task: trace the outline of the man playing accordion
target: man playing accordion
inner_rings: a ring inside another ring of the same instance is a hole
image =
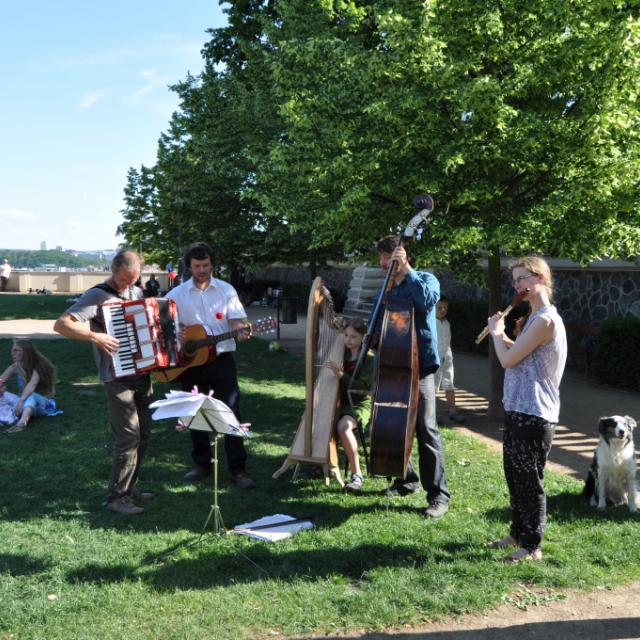
[[[136,252],[121,249],[111,263],[111,277],[104,282],[86,291],[55,323],[54,330],[69,339],[92,342],[100,379],[104,385],[114,441],[111,473],[106,504],[109,509],[119,514],[134,515],[142,513],[144,509],[133,502],[134,497],[144,500],[153,499],[153,494],[140,492],[135,485],[137,480],[141,462],[147,447],[152,424],[149,406],[154,399],[149,373],[136,374],[120,379],[115,378],[112,355],[118,351],[119,340],[107,334],[103,315],[100,308],[104,303],[143,298],[142,290],[134,285],[140,276],[143,260]]]

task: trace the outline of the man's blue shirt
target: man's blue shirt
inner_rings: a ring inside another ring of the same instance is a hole
[[[402,282],[393,286],[390,295],[411,301],[415,311],[415,323],[417,334],[420,376],[421,378],[437,370],[440,364],[437,345],[437,336],[435,307],[440,297],[440,285],[438,280],[432,273],[410,270]],[[380,335],[384,310],[383,304],[373,333]]]

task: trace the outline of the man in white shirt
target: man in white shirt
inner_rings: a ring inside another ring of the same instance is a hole
[[[4,258],[2,263],[0,266],[0,290],[4,292],[6,290],[9,279],[12,269],[7,258]]]
[[[217,335],[246,327],[246,314],[235,289],[229,283],[212,277],[213,265],[213,251],[206,243],[199,242],[190,246],[185,255],[185,264],[190,270],[193,277],[169,291],[166,297],[175,301],[178,308],[178,314],[182,325],[203,325],[208,335]],[[213,389],[214,397],[228,405],[239,420],[240,398],[234,354],[236,344],[234,338],[219,342],[216,346],[216,356],[213,362],[187,369],[179,378],[183,390],[190,391],[195,384],[204,395]],[[246,489],[255,488],[255,483],[246,472],[247,457],[243,438],[225,434],[224,440],[228,468],[233,482],[241,488]],[[184,476],[186,480],[197,481],[207,478],[212,474],[211,453],[208,435],[204,432],[191,430],[193,469]],[[241,331],[236,338],[241,341],[249,338],[249,332]]]

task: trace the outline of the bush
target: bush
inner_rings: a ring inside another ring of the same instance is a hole
[[[452,339],[452,348],[460,350],[484,355],[488,354],[490,338],[488,336],[477,346],[474,341],[487,324],[488,312],[487,303],[483,301],[459,300],[450,299],[448,317],[451,325]],[[512,310],[505,320],[506,333],[513,339],[515,337],[513,332],[516,320],[528,311],[528,303],[523,303]]]
[[[486,301],[462,301],[449,299],[449,311],[447,317],[451,325],[452,347],[454,349],[487,355],[489,341],[486,337],[479,345],[475,345],[475,339],[486,325],[488,313]]]
[[[611,316],[600,326],[600,334],[594,356],[594,372],[600,382],[614,386],[622,387],[640,391],[640,361],[638,357],[640,350],[640,318],[615,316]]]

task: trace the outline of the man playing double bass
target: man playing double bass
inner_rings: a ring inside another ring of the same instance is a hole
[[[419,366],[419,394],[416,427],[418,446],[420,479],[410,461],[405,479],[396,478],[384,493],[392,496],[405,495],[418,491],[420,481],[427,494],[428,506],[424,514],[426,518],[440,518],[448,511],[450,496],[446,482],[444,462],[444,450],[436,419],[436,407],[434,375],[439,366],[437,343],[435,308],[440,296],[440,285],[436,277],[429,273],[414,270],[409,263],[406,252],[396,236],[388,236],[379,241],[377,247],[380,265],[387,272],[394,260],[397,264],[392,281],[391,295],[410,301],[414,307]],[[380,336],[382,317],[381,313],[377,324],[371,332]]]

